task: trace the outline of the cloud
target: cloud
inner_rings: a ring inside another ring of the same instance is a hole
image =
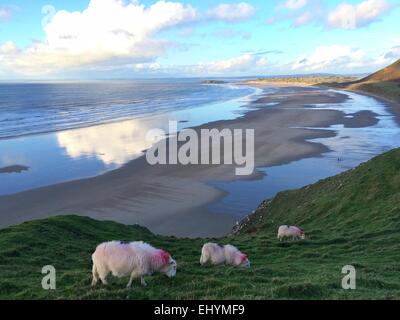
[[[283,51],[279,50],[257,50],[255,51],[241,51],[244,53],[250,54],[258,56],[270,54],[283,54]]]
[[[306,24],[312,21],[314,17],[312,13],[310,12],[304,12],[304,13],[298,16],[294,19],[293,25],[296,26],[301,26]]]
[[[0,21],[3,20],[7,20],[11,18],[11,11],[10,9],[6,7],[1,7],[0,5]]]
[[[346,46],[332,45],[328,46],[321,46],[316,48],[312,54],[300,56],[292,65],[292,70],[310,71],[314,72],[323,71],[323,72],[342,69],[351,69],[365,67],[367,57],[365,52],[359,49]]]
[[[197,11],[191,6],[175,2],[159,1],[152,5],[147,7],[137,1],[131,2],[120,0],[91,0],[87,8],[81,12],[57,11],[51,20],[44,28],[46,41],[34,43],[25,49],[17,50],[11,50],[7,53],[3,50],[0,54],[0,71],[7,72],[14,72],[25,75],[48,74],[65,70],[75,70],[84,66],[89,69],[113,66],[117,67],[139,63],[146,63],[153,62],[158,57],[164,54],[170,43],[159,39],[155,35],[161,31],[193,21],[197,19]],[[12,47],[12,43],[8,43],[7,47]]]
[[[333,12],[329,13],[327,20],[328,26],[333,28],[352,29],[363,27],[368,25],[378,20],[382,16],[390,11],[394,7],[385,0],[365,0],[357,5],[353,5],[346,3],[341,3]]]
[[[308,24],[316,22],[323,22],[326,16],[325,3],[321,0],[288,0],[280,3],[276,8],[276,12],[273,17],[270,17],[266,19],[265,23],[269,25],[279,22],[284,21],[290,21],[292,27],[299,27]]]
[[[230,28],[223,28],[219,29],[216,29],[213,33],[214,36],[217,37],[227,39],[231,39],[235,37],[239,37],[243,39],[244,40],[250,39],[252,35],[251,32],[249,32],[238,30],[240,31]]]
[[[290,10],[297,10],[304,7],[307,4],[308,0],[288,0],[284,3],[284,7]]]
[[[10,54],[14,54],[18,52],[18,49],[14,42],[10,41],[8,41],[0,45],[0,54],[8,55]]]
[[[387,59],[392,60],[396,60],[400,58],[400,45],[392,48],[387,52],[384,54],[384,58]]]
[[[202,72],[202,71],[214,74],[223,73],[248,72],[254,71],[254,69],[266,67],[268,63],[266,58],[255,55],[249,53],[245,53],[245,54],[232,58],[224,60],[215,61],[200,65],[196,67],[197,71]]]
[[[243,2],[236,4],[221,4],[211,10],[207,11],[206,16],[211,19],[227,22],[231,23],[244,21],[249,19],[256,13],[256,9],[248,3]]]
[[[379,66],[385,67],[400,59],[400,45],[396,45],[391,48],[386,50],[376,58],[372,61],[372,64]]]

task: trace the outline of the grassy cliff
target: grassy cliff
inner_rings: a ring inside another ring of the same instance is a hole
[[[127,226],[112,222],[102,222],[83,217],[65,216],[30,222],[0,230],[0,299],[7,299],[77,299],[262,299],[266,298],[281,299],[376,298],[383,299],[400,298],[400,150],[397,149],[376,158],[350,171],[298,190],[279,193],[274,199],[264,202],[249,218],[244,220],[235,234],[217,241],[223,243],[232,243],[248,254],[252,264],[250,269],[236,269],[229,267],[199,267],[200,248],[205,239],[182,239],[158,236],[139,226]],[[91,253],[99,242],[112,239],[143,240],[170,251],[178,263],[178,275],[172,280],[160,275],[147,278],[148,286],[144,288],[137,283],[129,290],[124,288],[128,279],[111,279],[110,286],[90,289],[91,273]],[[308,239],[301,242],[279,243],[276,239],[276,228],[285,223],[300,225],[305,228]],[[49,292],[41,289],[41,267],[49,263],[57,268],[57,290]],[[355,266],[357,271],[357,290],[348,291],[341,289],[342,267],[349,264]]]
[[[400,60],[398,60],[387,67],[372,74],[358,81],[352,82],[347,85],[347,89],[365,92],[385,98],[396,102],[400,102]]]

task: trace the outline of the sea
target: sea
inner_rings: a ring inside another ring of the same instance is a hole
[[[248,102],[257,97],[262,90],[237,83],[234,79],[225,79],[217,84],[208,84],[199,79],[156,79],[152,80],[88,81],[13,83],[0,83],[0,173],[0,195],[6,195],[68,181],[95,176],[117,168],[143,155],[143,151],[151,146],[145,135],[151,129],[162,129],[167,131],[169,121],[178,121],[178,130],[224,119],[234,119],[242,115]],[[5,173],[2,169],[17,165],[27,169],[20,172]]]

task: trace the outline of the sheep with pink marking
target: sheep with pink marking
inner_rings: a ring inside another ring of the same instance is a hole
[[[212,243],[207,243],[203,245],[201,254],[200,263],[202,265],[210,264],[215,265],[223,265],[221,264],[229,265],[237,267],[250,267],[250,262],[246,255],[241,252],[235,247],[231,245],[223,245]]]
[[[130,277],[127,287],[131,287],[132,281],[136,279],[140,279],[142,285],[146,286],[144,276],[158,272],[166,275],[170,278],[175,277],[177,268],[176,262],[169,253],[163,250],[155,248],[148,244],[143,242],[132,242],[112,241],[99,244],[92,256],[93,265],[92,272],[93,277],[92,286],[96,285],[99,279],[105,286],[107,283],[107,277],[110,273],[114,276],[119,277]]]
[[[301,239],[304,240],[305,238],[305,234],[303,229],[295,226],[283,225],[279,227],[277,237],[279,241],[283,241],[283,239],[287,238],[291,238],[297,240]]]

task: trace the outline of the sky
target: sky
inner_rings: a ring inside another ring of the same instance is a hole
[[[200,1],[98,0],[34,0],[0,0],[0,79],[71,79],[138,78],[165,77],[215,77],[260,76],[323,73],[348,74],[368,73],[379,69],[400,58],[400,0],[258,0],[252,1],[204,0]]]

